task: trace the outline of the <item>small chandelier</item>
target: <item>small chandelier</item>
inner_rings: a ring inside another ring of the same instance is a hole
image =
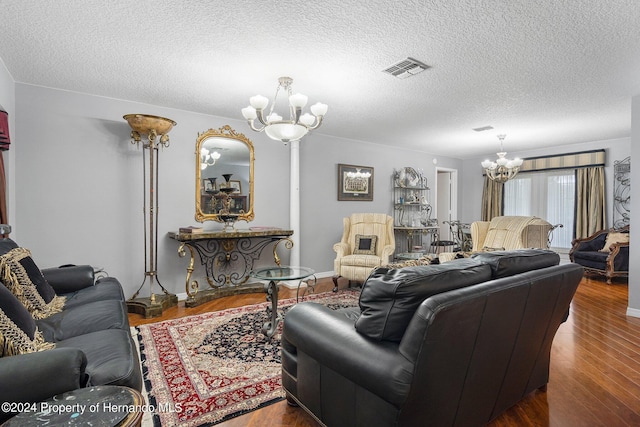
[[[366,179],[370,177],[371,173],[367,171],[368,172],[361,172],[361,168],[356,168],[356,172],[347,172],[347,176],[350,178],[355,179]]]
[[[286,144],[290,141],[295,141],[300,139],[310,131],[319,127],[328,108],[327,104],[317,103],[309,107],[312,114],[306,113],[302,114],[302,109],[308,101],[308,97],[300,93],[292,94],[291,86],[293,79],[289,77],[280,77],[278,86],[269,112],[265,117],[264,112],[269,102],[265,96],[257,95],[250,98],[250,105],[242,109],[242,113],[252,130],[259,132],[263,131],[273,140],[281,141]],[[287,93],[289,102],[289,119],[287,120],[273,111],[281,89]],[[253,121],[257,118],[263,127],[256,127]]]
[[[520,167],[523,163],[523,159],[515,158],[514,160],[510,160],[505,157],[507,153],[503,149],[503,142],[506,135],[502,134],[497,136],[500,141],[500,152],[497,153],[498,159],[494,162],[487,160],[483,161],[481,164],[489,178],[498,183],[503,183],[515,177],[519,171]]]
[[[213,166],[216,162],[221,156],[220,152],[214,151],[209,151],[206,147],[202,147],[200,154],[201,162],[200,166],[202,171],[209,166]]]

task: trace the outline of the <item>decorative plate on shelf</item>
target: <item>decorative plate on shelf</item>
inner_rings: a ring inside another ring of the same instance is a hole
[[[405,167],[400,169],[397,174],[396,183],[398,187],[417,187],[420,181],[420,176],[414,168],[410,167]]]

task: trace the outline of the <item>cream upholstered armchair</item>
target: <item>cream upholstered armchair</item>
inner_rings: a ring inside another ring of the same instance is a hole
[[[472,246],[472,252],[492,250],[509,250],[529,248],[538,248],[547,249],[549,245],[549,233],[554,227],[547,221],[534,216],[498,216],[489,221],[479,221],[473,222],[471,226]]]
[[[534,216],[498,216],[489,221],[476,221],[471,224],[472,253],[496,250],[504,250],[527,249],[531,248],[548,249],[549,245],[549,234],[555,227],[545,220]],[[456,253],[448,252],[439,254],[439,262],[445,262],[450,261],[456,258]]]
[[[350,281],[364,282],[375,267],[388,264],[390,257],[395,250],[395,243],[393,227],[393,218],[389,215],[377,213],[356,213],[343,219],[344,229],[341,242],[335,244],[333,248],[337,255],[334,261],[335,276],[333,278],[335,289],[337,288],[338,277],[344,277]]]

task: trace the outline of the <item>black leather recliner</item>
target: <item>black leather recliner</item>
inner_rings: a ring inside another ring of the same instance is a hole
[[[286,314],[282,338],[282,380],[289,402],[301,406],[323,424],[329,426],[483,426],[533,390],[546,387],[549,377],[550,350],[556,330],[563,321],[582,275],[582,268],[576,264],[558,265],[558,254],[542,250],[482,253],[481,259],[463,259],[440,265],[375,270],[364,285],[358,309],[334,310],[309,302],[296,305]]]

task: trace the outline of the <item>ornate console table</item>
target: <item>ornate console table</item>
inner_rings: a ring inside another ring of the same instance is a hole
[[[192,233],[181,233],[169,232],[167,236],[182,243],[177,250],[180,257],[186,256],[186,248],[190,253],[190,262],[187,268],[185,287],[187,295],[186,306],[192,307],[222,296],[252,292],[264,292],[264,284],[247,284],[255,261],[259,259],[263,249],[273,243],[273,254],[275,263],[280,266],[280,260],[277,253],[278,246],[283,242],[286,248],[290,249],[293,245],[292,240],[288,238],[293,234],[293,230],[271,229],[262,230],[238,230],[230,232],[221,231]],[[205,270],[209,289],[201,290],[197,280],[190,281],[194,268],[196,252]]]

